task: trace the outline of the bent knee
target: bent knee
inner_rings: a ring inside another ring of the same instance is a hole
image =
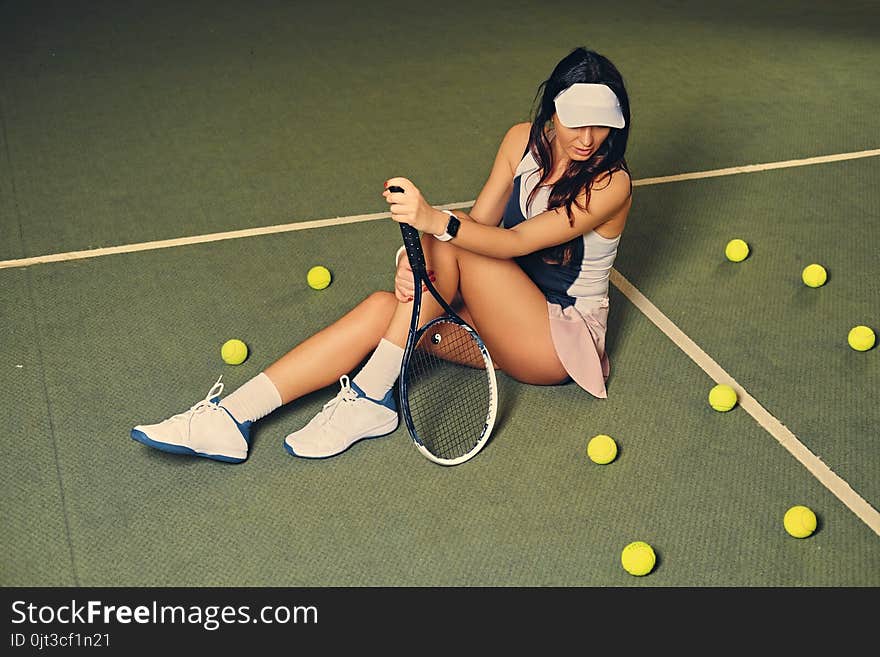
[[[362,305],[365,305],[377,312],[392,310],[396,307],[397,301],[393,292],[381,290],[373,292],[362,301]]]

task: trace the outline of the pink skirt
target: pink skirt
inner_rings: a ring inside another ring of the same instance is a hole
[[[558,304],[548,302],[548,307],[552,338],[557,355],[571,378],[582,388],[597,398],[608,398],[605,383],[610,373],[610,363],[605,350],[605,338],[609,306],[607,298],[585,311],[580,311],[572,305],[564,309]]]

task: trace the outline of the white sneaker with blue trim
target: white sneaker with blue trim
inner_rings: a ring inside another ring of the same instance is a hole
[[[399,419],[393,395],[393,388],[380,400],[371,399],[344,374],[340,379],[341,390],[334,399],[325,404],[322,410],[303,428],[287,436],[284,444],[286,451],[295,456],[310,458],[325,458],[339,454],[361,439],[383,436],[397,430]]]
[[[143,444],[170,453],[193,455],[230,463],[239,463],[247,459],[250,442],[250,429],[252,422],[239,423],[219,402],[223,388],[222,375],[211,389],[206,397],[186,411],[157,424],[135,426],[131,431],[131,438]]]

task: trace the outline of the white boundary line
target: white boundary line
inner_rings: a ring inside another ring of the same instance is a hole
[[[707,171],[690,173],[643,179],[634,181],[634,186],[659,184],[664,183],[731,175],[820,164],[856,159],[870,157],[880,156],[880,149],[869,150],[792,160],[725,168]]]
[[[796,436],[771,414],[721,367],[625,278],[615,269],[611,269],[611,282],[677,346],[710,376],[715,382],[730,385],[738,394],[738,404],[751,416],[828,489],[873,530],[876,534],[880,535],[880,513],[852,489],[849,484],[832,471],[823,461],[798,440]]]
[[[143,251],[287,232],[384,219],[390,217],[390,213],[385,212],[306,221],[179,238],[52,254],[19,259],[0,261],[0,269],[21,267]],[[731,175],[827,163],[862,158],[880,156],[880,149],[869,150],[808,158],[743,166],[642,179],[633,181],[634,186],[650,185]],[[441,209],[458,209],[473,206],[474,200],[438,206]]]
[[[0,269],[21,267],[113,255],[152,250],[265,235],[335,226],[390,218],[390,213],[384,212],[305,221],[269,226],[155,241],[53,254],[13,260],[0,261]],[[454,209],[470,207],[474,201],[435,206],[441,209]]]
[[[747,412],[829,490],[872,529],[876,534],[880,535],[880,513],[860,496],[765,408],[623,276],[616,269],[612,269],[610,278],[612,283],[669,338],[716,382],[731,385],[737,392],[739,405]],[[46,255],[15,260],[0,261],[0,269],[26,266],[188,245],[369,221],[389,218],[390,214],[386,212],[290,223],[286,224],[111,247]],[[841,154],[735,167],[636,180],[634,186],[651,185],[834,162],[862,158],[880,156],[880,148]],[[474,200],[436,207],[443,209],[455,209],[473,206]]]

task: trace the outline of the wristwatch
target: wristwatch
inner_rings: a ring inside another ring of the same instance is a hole
[[[448,241],[455,237],[460,226],[460,221],[452,211],[446,210],[441,211],[449,215],[449,219],[444,233],[440,235],[435,235],[435,238],[441,241]]]

